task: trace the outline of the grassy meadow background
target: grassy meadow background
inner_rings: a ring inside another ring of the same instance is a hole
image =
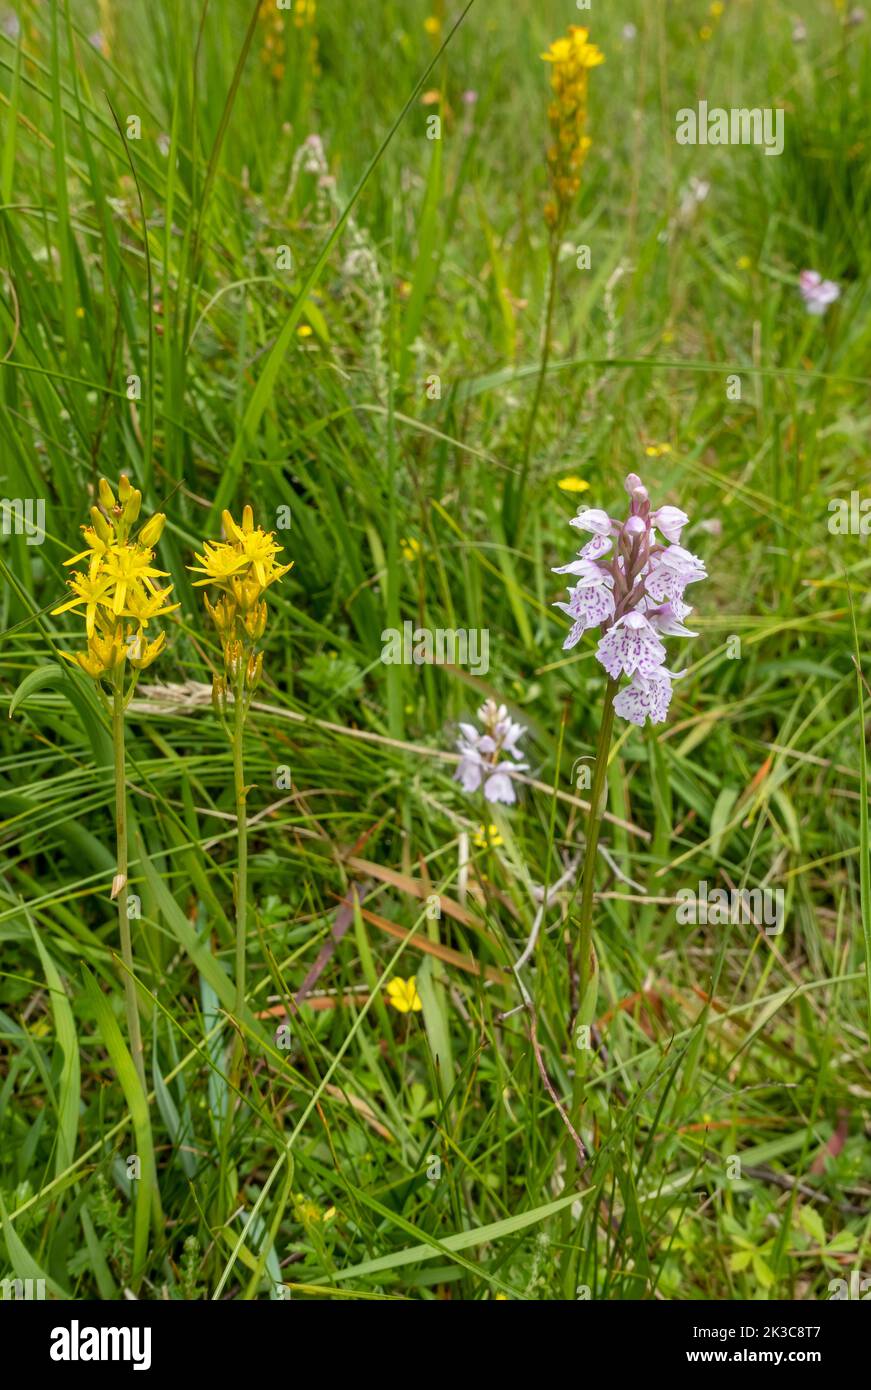
[[[27,1],[0,14],[0,493],[46,502],[45,544],[3,538],[0,669],[0,1276],[45,1278],[50,1295],[83,1298],[683,1299],[829,1298],[830,1280],[871,1269],[869,1001],[864,926],[871,913],[864,741],[871,568],[865,537],[830,533],[828,504],[868,485],[871,23],[827,0],[574,4],[567,0],[474,2],[439,57],[461,7],[434,0],[307,0],[288,13],[188,0]],[[585,811],[571,767],[595,746],[605,681],[590,639],[564,654],[559,575],[578,544],[568,522],[580,501],[618,511],[628,471],[693,518],[684,541],[707,564],[668,724],[642,731],[617,721],[597,878],[598,1030],[581,1130],[591,1161],[578,1180],[564,1124],[540,1073],[512,967],[533,928],[545,885],[554,885],[525,977],[552,1091],[571,1095],[572,937]],[[150,1097],[131,1108],[106,1039],[125,1025],[115,912],[111,739],[91,687],[57,656],[82,642],[73,616],[52,617],[99,477],[125,471],[169,520],[157,554],[182,605],[128,715],[130,888],[142,905],[133,923]],[[271,596],[264,678],[246,732],[251,857],[248,1014],[232,1019],[234,823],[231,761],[208,694],[219,647],[185,565],[246,502],[267,530],[290,507],[281,541],[295,568]],[[590,73],[589,158],[560,263],[552,352],[522,493],[520,469],[547,292],[545,46],[571,23],[587,23],[607,62]],[[515,808],[487,808],[453,781],[456,727],[490,694],[525,725],[529,772]],[[676,145],[675,112],[704,98],[712,105],[784,108],[785,151]],[[675,894],[700,883],[784,889],[785,931],[676,923]],[[382,632],[409,619],[418,627],[488,630],[490,671],[381,663]],[[807,266],[840,283],[843,295],[822,320],[807,316],[796,282]],[[386,984],[416,974],[424,1009],[403,1015],[389,1004]],[[127,1161],[153,1142],[160,1206]],[[226,1058],[239,1027],[246,1045],[242,1081],[231,1090]]]

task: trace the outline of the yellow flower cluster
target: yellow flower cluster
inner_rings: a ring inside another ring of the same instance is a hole
[[[591,142],[586,134],[588,71],[604,62],[604,56],[598,47],[588,41],[588,29],[578,26],[570,26],[568,35],[555,40],[541,57],[552,65],[551,83],[554,97],[548,109],[552,141],[547,156],[552,195],[545,207],[545,219],[553,232],[561,229],[571,204],[580,189],[582,167]]]
[[[295,0],[294,11],[294,25],[298,28],[303,28],[307,24],[313,24],[316,16],[316,0]]]
[[[314,69],[317,56],[317,41],[314,31],[317,0],[290,0],[279,8],[274,0],[263,0],[260,7],[259,18],[263,33],[260,60],[268,67],[270,75],[277,84],[284,77],[287,53],[285,34],[286,22],[281,10],[292,12],[292,23],[296,29],[301,30],[308,27],[312,30],[310,49],[311,64]]]
[[[263,0],[260,9],[260,23],[264,31],[260,53],[261,61],[269,67],[270,76],[277,82],[281,82],[286,67],[284,62],[286,47],[284,36],[285,20],[276,7],[275,0]]]
[[[99,483],[100,505],[91,508],[91,525],[82,527],[86,549],[64,563],[69,566],[88,559],[87,572],[76,571],[68,582],[74,596],[53,610],[53,615],[74,609],[84,617],[87,643],[85,652],[63,655],[96,681],[108,678],[113,682],[122,679],[126,664],[137,673],[155,661],[166,641],[162,631],[150,642],[145,634],[149,623],[176,610],[180,605],[168,603],[173,585],[161,589],[154,581],[168,576],[153,566],[154,548],[163,531],[166,518],[161,512],[151,517],[134,536],[130,535],[141,511],[141,494],[123,474],[119,480],[117,498],[106,478]]]
[[[228,510],[222,513],[225,542],[204,542],[202,555],[197,554],[198,565],[189,567],[192,572],[204,574],[206,578],[195,581],[194,587],[216,586],[219,596],[213,605],[204,594],[205,606],[217,629],[223,648],[225,677],[215,677],[213,691],[216,705],[223,710],[228,684],[235,690],[255,690],[262,672],[262,653],[255,652],[255,645],[264,633],[267,620],[267,607],[263,597],[267,589],[290,571],[292,564],[276,564],[276,557],[281,549],[271,533],[254,526],[252,507],[245,505],[241,526],[237,525]]]

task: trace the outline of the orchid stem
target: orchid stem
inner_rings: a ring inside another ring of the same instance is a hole
[[[129,1040],[134,1063],[145,1095],[148,1095],[140,1020],[135,981],[131,931],[127,910],[127,885],[128,863],[124,715],[125,703],[122,674],[116,674],[113,692],[112,711],[115,793],[115,819],[117,854],[117,868],[113,891],[117,900],[119,933],[124,967],[125,1006]]]
[[[597,743],[586,834],[579,926],[579,1022],[591,1026],[595,1015],[595,998],[586,999],[593,977],[593,910],[596,860],[607,778],[607,768],[615,713],[613,702],[619,686],[619,680],[609,678],[605,693],[605,702]],[[577,1049],[574,1024],[571,1031],[571,1044],[575,1058],[570,1119],[579,1134],[585,1097],[586,1059]],[[580,1250],[569,1245],[571,1218],[569,1208],[563,1220],[562,1238],[566,1247],[565,1278],[566,1297],[574,1297]],[[580,1165],[577,1151],[573,1143],[569,1147],[566,1168],[566,1189],[568,1189]]]
[[[605,706],[599,732],[587,825],[579,926],[579,998],[582,1009],[591,976],[593,909],[596,858],[604,803],[607,769],[615,713],[613,701],[620,682],[610,677],[605,694]]]

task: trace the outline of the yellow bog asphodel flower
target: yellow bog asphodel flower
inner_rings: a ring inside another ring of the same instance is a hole
[[[169,603],[172,585],[160,588],[155,581],[167,575],[153,566],[154,548],[162,533],[166,518],[161,512],[151,517],[134,536],[131,532],[140,515],[142,495],[123,474],[118,482],[117,497],[107,479],[100,479],[98,491],[101,506],[91,507],[91,524],[82,527],[86,548],[64,563],[69,567],[87,559],[87,572],[75,571],[68,582],[73,596],[51,611],[56,614],[75,610],[85,621],[86,650],[80,653],[61,653],[96,681],[122,679],[126,663],[137,674],[154,660],[162,649],[166,638],[163,632],[149,640],[144,632],[152,620],[175,611],[180,605]]]
[[[268,614],[264,596],[268,588],[283,578],[292,567],[292,563],[281,565],[276,558],[282,550],[273,534],[255,526],[252,507],[245,505],[240,526],[228,511],[221,513],[225,540],[220,542],[203,542],[203,553],[194,555],[199,564],[189,567],[191,571],[206,576],[193,582],[195,587],[213,586],[217,591],[217,600],[213,603],[204,595],[205,606],[216,627],[223,648],[224,677],[235,689],[241,682],[248,693],[256,687],[262,671],[262,653],[255,652],[255,644],[264,634]],[[215,696],[220,704],[227,687],[219,677],[215,679]]]
[[[554,41],[542,58],[552,65],[551,80],[553,99],[548,109],[551,138],[547,159],[552,194],[545,208],[545,218],[552,231],[561,230],[573,201],[580,189],[582,167],[591,143],[586,134],[587,116],[587,87],[589,70],[604,62],[604,56],[598,46],[589,42],[589,30],[580,26],[570,26],[568,34]]]

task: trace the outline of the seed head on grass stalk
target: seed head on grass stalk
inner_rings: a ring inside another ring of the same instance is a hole
[[[128,856],[127,846],[124,712],[133,695],[140,672],[150,666],[164,648],[165,632],[154,633],[152,623],[180,607],[169,602],[172,585],[161,588],[157,581],[168,576],[154,566],[154,549],[163,531],[166,517],[158,511],[133,534],[141,509],[141,492],[122,474],[115,493],[106,478],[99,481],[99,505],[91,508],[91,524],[82,527],[86,548],[65,563],[68,567],[87,560],[87,569],[74,571],[68,582],[73,596],[52,611],[55,615],[74,610],[84,621],[85,650],[61,654],[95,681],[95,689],[112,722],[114,755],[117,868],[111,895],[117,898],[119,929],[125,973],[125,997],[130,1044],[139,1077],[145,1089],[144,1057],[133,973],[132,944],[124,890],[127,880]]]
[[[264,596],[269,587],[283,578],[293,566],[277,564],[276,558],[281,549],[271,533],[254,526],[252,507],[245,505],[240,526],[225,509],[222,516],[225,541],[203,543],[203,554],[194,556],[199,563],[189,569],[206,577],[193,582],[195,587],[211,586],[217,595],[214,603],[204,594],[205,607],[215,626],[222,644],[223,672],[213,676],[213,704],[232,744],[238,835],[238,873],[236,889],[236,1013],[241,1014],[244,1005],[246,970],[247,829],[243,750],[244,726],[250,702],[262,675],[263,655],[256,648],[267,626],[268,612]],[[233,730],[227,722],[228,697],[233,696]]]

